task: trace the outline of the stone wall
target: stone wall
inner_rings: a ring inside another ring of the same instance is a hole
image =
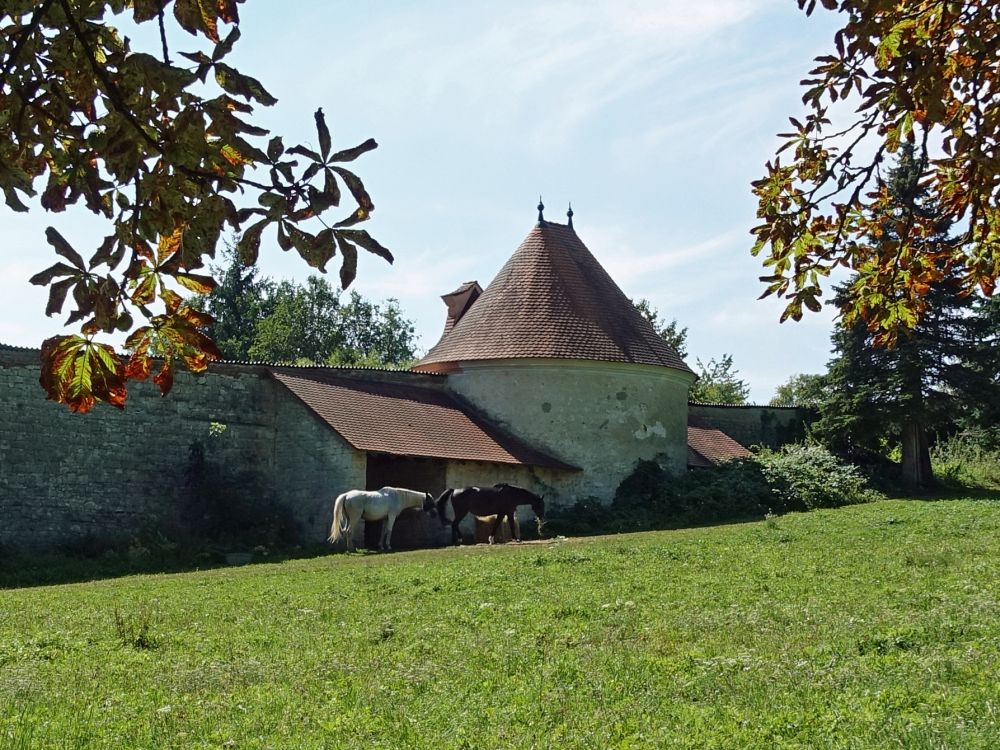
[[[691,416],[700,417],[747,447],[758,446],[777,448],[785,444],[800,441],[805,437],[807,425],[815,419],[815,411],[805,407],[780,407],[749,405],[712,405],[691,403],[689,407]]]
[[[640,459],[655,459],[677,474],[687,469],[687,392],[694,375],[668,368],[618,363],[548,360],[505,360],[461,363],[461,371],[448,376],[449,386],[486,416],[537,447],[583,470],[553,478],[549,495],[556,503],[570,504],[589,496],[609,503],[618,485]]]
[[[86,415],[70,413],[64,406],[46,401],[38,383],[38,351],[0,347],[0,519],[0,550],[46,550],[87,540],[112,541],[129,539],[145,528],[160,528],[176,520],[189,495],[186,482],[192,444],[200,441],[211,464],[228,468],[251,468],[273,481],[260,490],[290,507],[307,543],[326,539],[333,498],[343,487],[364,485],[364,457],[345,444],[261,368],[220,364],[201,376],[178,372],[172,392],[163,399],[152,383],[133,383],[124,412],[102,404]],[[212,423],[226,426],[213,436]]]

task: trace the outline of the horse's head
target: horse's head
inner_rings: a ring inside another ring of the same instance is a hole
[[[437,515],[434,496],[429,493],[425,492],[425,496],[422,509],[423,511],[432,515],[433,516]]]

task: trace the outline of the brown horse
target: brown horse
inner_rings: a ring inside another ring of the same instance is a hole
[[[544,505],[543,498],[523,488],[503,483],[489,487],[468,487],[457,489],[448,489],[438,497],[435,504],[443,525],[452,525],[452,544],[459,544],[460,538],[459,523],[468,513],[481,518],[495,516],[495,521],[488,541],[493,544],[503,518],[507,519],[512,535],[517,541],[521,541],[518,527],[513,520],[518,505],[530,505],[536,516],[539,532],[544,524]]]

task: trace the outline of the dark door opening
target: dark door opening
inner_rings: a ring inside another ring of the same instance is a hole
[[[430,493],[436,497],[446,489],[446,465],[444,460],[373,453],[367,453],[366,489],[375,490],[385,486],[392,486]],[[403,512],[396,521],[390,543],[393,548],[410,548],[427,546],[429,534],[438,530],[430,527],[432,520],[420,511],[409,510]],[[376,550],[384,522],[366,522],[364,534],[365,547]]]

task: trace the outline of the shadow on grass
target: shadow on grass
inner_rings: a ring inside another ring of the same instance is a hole
[[[603,536],[658,531],[668,531],[688,529],[710,528],[765,521],[766,516],[762,514],[745,515],[726,518],[707,519],[691,518],[647,518],[639,519],[624,517],[617,517],[610,508],[606,524],[594,523],[581,523],[569,518],[557,518],[549,521],[545,527],[545,536],[541,539],[550,539],[557,536],[578,537]],[[529,536],[525,533],[524,540],[539,539],[537,535]]]
[[[35,555],[19,554],[0,557],[0,590],[88,582],[137,575],[166,574],[234,567],[222,553],[190,552],[191,553],[162,554],[134,559],[118,553],[92,558],[85,558],[63,554],[45,554]],[[323,544],[254,556],[247,564],[272,563],[288,560],[312,558],[330,554],[331,549]]]

